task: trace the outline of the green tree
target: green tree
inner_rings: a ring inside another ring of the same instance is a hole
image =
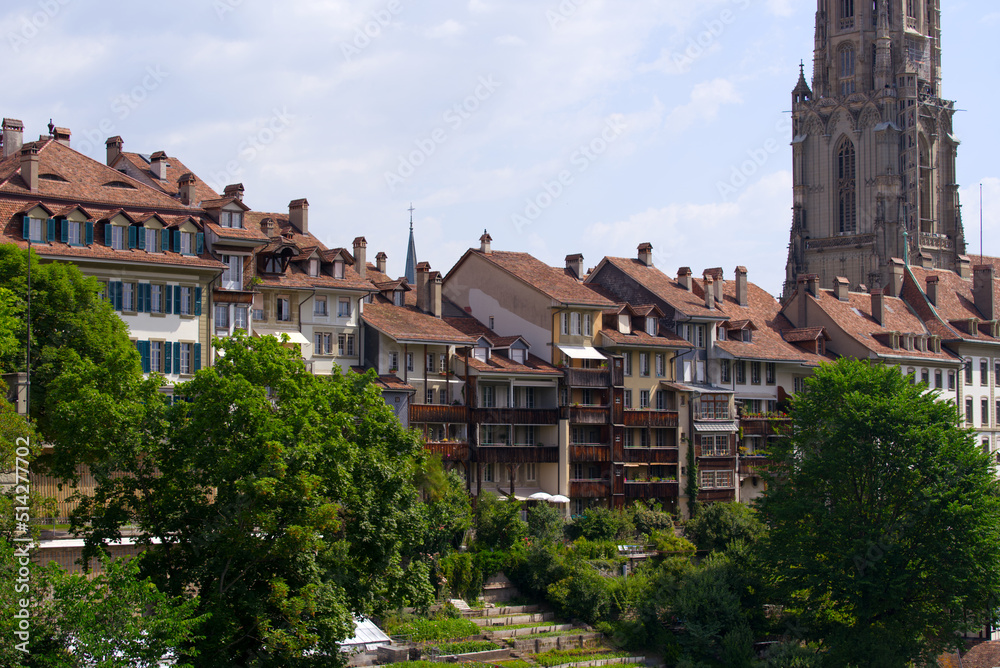
[[[475,544],[477,549],[496,550],[509,550],[516,545],[520,544],[528,532],[528,524],[520,518],[521,503],[513,499],[501,499],[491,492],[485,492],[478,497],[475,508]]]
[[[539,502],[527,512],[528,533],[535,542],[545,545],[550,545],[563,540],[565,531],[565,522],[563,514],[554,504]]]
[[[927,661],[960,643],[958,633],[994,621],[1000,587],[1000,511],[995,474],[988,455],[978,448],[971,433],[957,426],[955,407],[921,385],[912,385],[894,368],[843,359],[820,368],[792,404],[793,427],[790,438],[776,443],[771,452],[777,468],[759,507],[770,529],[760,552],[769,563],[779,599],[794,614],[803,638],[820,643],[826,666],[905,666],[912,662]]]
[[[637,500],[629,510],[630,518],[636,532],[640,536],[647,536],[659,532],[673,529],[673,517],[670,513],[664,512],[658,503],[651,506]]]
[[[689,519],[693,519],[697,516],[699,508],[698,496],[699,492],[699,479],[698,464],[695,455],[695,448],[693,442],[688,442],[686,459],[687,463],[687,472],[685,487],[685,494],[688,498],[688,515]]]
[[[623,511],[594,506],[586,509],[584,513],[576,517],[568,527],[568,533],[573,539],[581,537],[595,541],[609,541],[632,538],[635,529],[628,514]]]
[[[685,534],[702,553],[723,550],[733,541],[738,539],[752,544],[766,533],[766,528],[753,508],[738,502],[714,503],[703,506],[697,516],[688,522],[685,528]]]

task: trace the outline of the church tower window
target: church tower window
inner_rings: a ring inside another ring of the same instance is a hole
[[[839,71],[841,96],[846,96],[855,92],[855,68],[856,58],[854,45],[850,43],[846,43],[840,49],[840,64]]]
[[[844,138],[838,150],[837,157],[837,164],[839,203],[838,213],[839,229],[840,234],[852,234],[856,232],[856,158],[854,146],[848,138]]]

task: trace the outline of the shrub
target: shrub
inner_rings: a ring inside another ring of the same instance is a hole
[[[527,519],[528,533],[536,542],[544,544],[552,544],[563,540],[565,532],[565,521],[562,513],[555,505],[547,503],[538,503],[528,511]]]
[[[476,548],[491,550],[508,550],[521,543],[528,532],[528,524],[520,519],[521,503],[515,500],[501,500],[494,494],[487,492],[478,497],[475,510]]]
[[[415,642],[420,642],[469,637],[480,633],[479,627],[470,620],[461,618],[432,619],[417,619],[401,622],[386,622],[386,632],[392,635],[402,635],[409,636]]]
[[[688,522],[685,529],[686,536],[697,546],[699,551],[713,552],[723,550],[734,540],[741,540],[751,544],[764,535],[767,530],[755,510],[741,503],[732,502],[730,503],[716,503],[704,505],[696,517]]]
[[[636,533],[641,536],[645,536],[657,531],[665,531],[673,528],[673,516],[669,513],[662,511],[659,506],[651,508],[640,502],[636,502],[631,509],[631,520],[635,528]]]
[[[571,573],[571,574],[548,587],[548,597],[550,601],[564,617],[579,619],[591,624],[612,619],[614,580],[602,576],[593,568],[583,563]]]
[[[470,653],[488,651],[502,648],[501,646],[491,641],[473,640],[436,645],[426,648],[429,650],[435,650],[443,655],[465,654]]]
[[[576,518],[569,527],[571,538],[585,537],[589,540],[602,541],[611,541],[630,538],[634,533],[634,527],[629,516],[622,512],[600,507],[592,507]]]
[[[451,553],[439,561],[439,568],[442,575],[446,578],[451,594],[468,601],[473,601],[477,599],[482,591],[483,583],[483,576],[482,569],[475,563],[472,555],[468,553]]]
[[[566,569],[563,557],[557,549],[550,545],[531,545],[517,566],[506,572],[521,592],[529,596],[540,597],[546,596],[549,585],[565,577]]]

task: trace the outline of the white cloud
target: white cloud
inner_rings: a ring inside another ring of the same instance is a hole
[[[449,19],[442,23],[425,31],[424,36],[430,39],[438,39],[456,36],[465,32],[466,28],[461,24],[453,19]]]
[[[522,47],[527,45],[527,42],[522,38],[515,35],[508,34],[499,36],[494,39],[494,43],[500,46],[511,46]]]
[[[720,110],[724,105],[741,103],[742,99],[731,81],[723,78],[718,78],[713,80],[700,83],[694,86],[688,102],[675,108],[667,117],[665,125],[667,129],[677,133],[682,132],[699,122],[714,121]]]

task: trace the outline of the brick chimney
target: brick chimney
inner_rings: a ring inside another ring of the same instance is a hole
[[[308,201],[304,198],[291,201],[289,205],[289,223],[303,235],[308,234]]]
[[[682,267],[678,269],[677,279],[679,284],[689,292],[693,292],[693,281],[691,267]]]
[[[797,278],[797,286],[796,293],[798,297],[798,320],[795,324],[797,328],[804,328],[808,326],[808,309],[809,283],[811,275],[803,274]]]
[[[22,147],[20,153],[20,173],[30,192],[37,192],[39,185],[39,163],[38,146],[34,143],[29,143]]]
[[[920,267],[926,269],[933,269],[934,267],[933,257],[929,254],[924,252],[920,252],[917,257]]]
[[[584,276],[584,266],[583,262],[584,258],[582,254],[575,254],[567,255],[565,259],[566,267],[577,279],[582,279]]]
[[[964,279],[968,279],[972,278],[971,265],[971,261],[969,257],[965,255],[959,255],[957,258],[957,272],[960,277]]]
[[[387,256],[385,252],[380,252],[375,256],[376,264],[376,268],[380,273],[385,274],[386,270],[387,260]]]
[[[885,301],[886,296],[883,290],[877,289],[871,290],[871,304],[872,316],[880,326],[884,326],[886,310]]]
[[[231,184],[226,186],[224,190],[224,198],[232,197],[242,202],[244,195],[245,189],[242,183],[235,184]]]
[[[442,318],[442,278],[440,272],[435,271],[429,273],[429,291],[430,313],[436,318]]]
[[[638,247],[638,259],[645,267],[653,267],[653,248],[650,242],[643,242]]]
[[[741,307],[748,307],[748,281],[747,277],[748,273],[745,266],[737,266],[735,270],[736,294],[736,300]]]
[[[713,279],[713,286],[715,302],[721,307],[724,302],[724,270],[720,267],[706,269],[703,273],[703,276],[711,276]]]
[[[710,274],[706,273],[703,278],[704,293],[705,301],[705,307],[710,310],[715,310],[715,301],[714,280]]]
[[[2,132],[3,154],[3,158],[18,154],[23,144],[23,124],[20,120],[4,118],[2,124]]]
[[[938,306],[938,292],[939,276],[931,274],[926,277],[926,295],[928,299],[933,306]]]
[[[850,283],[848,279],[844,277],[839,276],[834,279],[834,296],[840,301],[845,302],[849,301],[849,291]]]
[[[150,170],[155,177],[160,180],[166,180],[167,176],[167,154],[163,151],[157,151],[150,156]]]
[[[889,284],[885,287],[884,292],[887,296],[900,298],[903,284],[903,278],[905,265],[904,261],[898,258],[890,258],[890,265]]]
[[[978,265],[973,268],[973,286],[972,290],[975,306],[983,315],[983,320],[992,321],[997,319],[998,313],[994,287],[994,267],[990,265]]]
[[[196,204],[196,177],[191,173],[186,173],[179,178],[178,183],[180,200],[184,205],[193,206]]]
[[[354,239],[353,244],[355,267],[356,271],[363,280],[367,277],[367,271],[366,248],[367,244],[366,240],[362,235]]]
[[[71,144],[71,133],[70,129],[66,128],[55,127],[53,131],[53,138],[59,143],[70,148]]]
[[[481,245],[480,251],[485,254],[491,254],[491,244],[492,238],[484,228],[484,232],[480,239]]]
[[[113,166],[114,164],[122,153],[123,147],[123,139],[119,136],[113,136],[106,140],[107,157],[106,160],[108,166]]]
[[[416,288],[417,308],[422,312],[426,313],[430,311],[430,287],[429,285],[431,268],[429,262],[423,261],[416,264]]]

